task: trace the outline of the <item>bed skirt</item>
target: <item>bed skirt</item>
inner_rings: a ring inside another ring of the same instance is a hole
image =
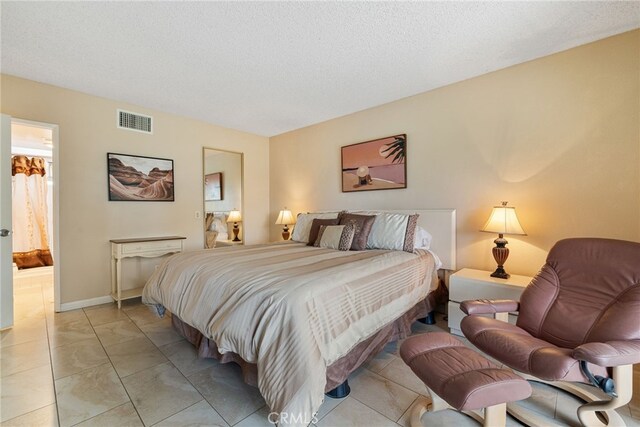
[[[411,334],[411,325],[418,319],[426,317],[435,307],[435,292],[431,292],[426,299],[420,302],[398,319],[385,326],[372,336],[356,345],[352,350],[327,368],[325,393],[332,390],[345,381],[352,372],[379,353],[389,343],[406,337]],[[244,361],[238,354],[229,352],[221,355],[215,342],[205,337],[196,329],[183,321],[176,316],[172,314],[172,324],[174,329],[197,348],[198,356],[202,358],[214,358],[223,363],[236,362],[241,368],[244,382],[257,388],[257,365]]]

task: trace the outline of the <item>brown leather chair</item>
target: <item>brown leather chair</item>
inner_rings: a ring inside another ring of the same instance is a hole
[[[578,409],[578,417],[583,425],[626,425],[615,409],[628,403],[632,396],[632,364],[640,362],[640,243],[609,239],[589,238],[572,238],[557,242],[548,255],[546,263],[523,292],[520,302],[503,300],[497,301],[484,300],[462,302],[461,309],[468,314],[461,323],[461,329],[466,337],[482,351],[515,370],[528,375],[530,379],[546,382],[575,394],[588,402]],[[517,323],[513,325],[497,319],[477,315],[505,313],[519,311]],[[611,397],[604,400],[597,394],[568,382],[590,383],[608,393]],[[522,421],[535,424],[541,422],[511,406],[510,413]],[[603,413],[609,421],[605,424],[596,416],[596,411]]]

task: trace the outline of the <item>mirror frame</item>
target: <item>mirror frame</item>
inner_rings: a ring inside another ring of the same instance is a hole
[[[206,174],[205,156],[206,150],[210,150],[236,154],[240,155],[240,165],[241,187],[241,195],[240,199],[241,203],[240,211],[243,219],[242,224],[242,245],[244,245],[246,240],[245,213],[245,189],[244,182],[245,184],[244,167],[244,153],[230,150],[206,146],[203,146],[202,151],[202,160],[201,183],[202,214],[202,223],[201,227],[203,240],[203,248],[206,248],[205,226],[206,216],[205,186],[204,182],[205,172]]]

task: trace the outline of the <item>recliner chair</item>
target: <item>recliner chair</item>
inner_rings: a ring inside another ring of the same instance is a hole
[[[542,381],[575,394],[587,402],[578,408],[578,416],[582,425],[626,425],[615,409],[628,403],[632,396],[632,364],[640,363],[640,243],[600,238],[574,238],[558,241],[549,253],[545,264],[524,291],[519,302],[504,300],[463,301],[460,308],[468,315],[461,321],[461,330],[468,339],[482,351],[515,370],[525,374],[525,378]],[[606,400],[570,382],[588,383],[600,388],[612,397]],[[523,422],[537,424],[543,421],[510,406],[510,413]],[[516,325],[503,321],[508,312],[519,311]],[[483,317],[479,314],[493,314],[498,318]],[[604,415],[605,420],[596,413]]]

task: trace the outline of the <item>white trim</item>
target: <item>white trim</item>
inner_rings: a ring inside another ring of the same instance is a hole
[[[54,311],[61,311],[61,258],[60,243],[61,239],[60,230],[60,168],[61,159],[59,152],[59,125],[52,125],[53,160],[53,246],[52,244],[54,267]]]
[[[60,304],[60,311],[67,311],[86,307],[108,303],[114,301],[110,295],[105,296],[76,301],[71,302],[62,304]]]
[[[12,202],[11,185],[11,116],[1,114],[0,139],[0,175],[1,196],[3,200],[0,203],[2,221],[0,227],[12,231],[12,219],[11,208]],[[14,322],[14,310],[12,264],[11,258],[12,248],[12,237],[8,236],[0,239],[0,329],[5,329],[13,326]]]

